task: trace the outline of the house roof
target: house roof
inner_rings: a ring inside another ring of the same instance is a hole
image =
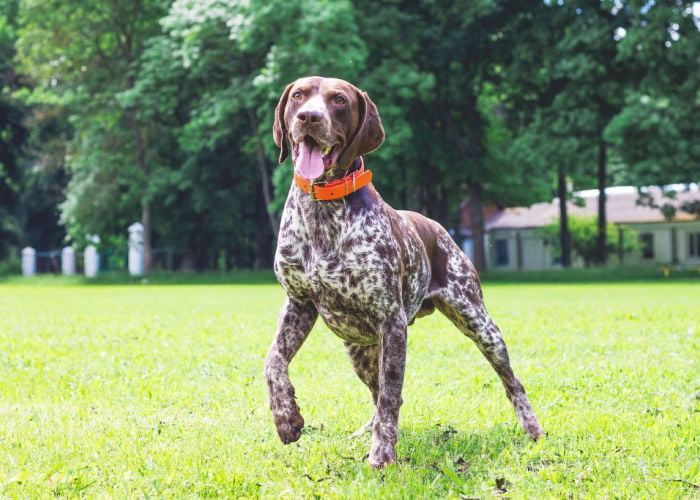
[[[638,204],[639,194],[637,189],[633,187],[616,187],[606,189],[606,213],[608,221],[614,223],[629,223],[662,222],[667,220],[660,209]],[[559,203],[557,199],[550,202],[537,203],[529,207],[506,208],[486,217],[485,230],[527,228],[540,227],[554,221],[559,215]],[[665,198],[661,189],[657,188],[646,188],[642,191],[649,195],[657,206],[669,203],[677,208],[684,203],[700,200],[700,191],[695,183],[689,187],[678,188],[674,199]],[[566,202],[570,214],[576,216],[597,216],[598,190],[576,192],[576,197],[583,201],[583,206],[577,206],[571,201]],[[696,219],[696,215],[677,210],[672,221],[690,221]],[[464,230],[469,228],[463,225]]]

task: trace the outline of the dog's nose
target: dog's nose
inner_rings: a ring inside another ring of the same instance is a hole
[[[322,116],[321,112],[313,110],[308,110],[306,111],[301,111],[297,114],[297,118],[300,122],[310,124],[316,124],[321,122]]]

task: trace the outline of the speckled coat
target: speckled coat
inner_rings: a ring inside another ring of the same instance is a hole
[[[371,184],[343,198],[329,201],[316,201],[292,183],[282,217],[275,260],[275,272],[287,295],[278,323],[277,333],[266,360],[265,372],[270,394],[270,405],[279,436],[285,444],[300,439],[303,422],[288,373],[288,365],[308,335],[319,315],[332,331],[343,340],[356,374],[369,387],[375,406],[374,414],[364,429],[373,432],[369,460],[373,467],[397,461],[395,451],[406,354],[407,328],[416,318],[433,312],[436,307],[479,347],[502,380],[508,396],[525,431],[537,439],[542,432],[521,384],[512,372],[506,347],[500,332],[485,309],[477,273],[468,259],[439,224],[414,212],[396,211],[384,202]],[[311,137],[334,155],[334,164],[325,171],[320,181],[327,182],[360,168],[359,157],[375,149],[383,141],[383,131],[376,108],[365,93],[344,81],[313,77],[296,81],[288,86],[277,107],[274,134],[282,162],[288,153],[287,138],[295,156],[297,144]],[[299,118],[312,98],[322,107],[317,124]]]

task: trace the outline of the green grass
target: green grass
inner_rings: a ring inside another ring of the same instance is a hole
[[[0,498],[88,497],[93,498],[273,497],[372,498],[697,498],[700,494],[700,281],[615,284],[486,284],[486,304],[506,335],[515,371],[525,385],[547,434],[539,443],[531,443],[520,430],[498,380],[476,348],[437,314],[420,320],[409,331],[408,364],[398,446],[399,464],[377,472],[366,465],[369,436],[353,440],[346,437],[370,417],[369,393],[354,376],[340,341],[319,323],[289,370],[307,426],[300,442],[285,447],[278,441],[269,413],[262,367],[284,294],[276,284],[153,285],[84,285],[81,280],[11,279],[0,286]]]

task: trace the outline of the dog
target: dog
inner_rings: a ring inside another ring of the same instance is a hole
[[[370,391],[375,406],[371,420],[359,431],[372,431],[369,465],[379,468],[396,461],[396,447],[406,353],[407,327],[417,318],[439,310],[480,349],[502,381],[506,393],[525,432],[536,440],[543,432],[519,380],[513,374],[506,345],[499,330],[485,309],[478,274],[470,261],[440,224],[414,212],[394,210],[384,202],[371,183],[373,172],[364,168],[363,156],[380,147],[385,137],[378,110],[366,93],[344,80],[314,76],[297,80],[286,87],[275,110],[273,138],[280,151],[280,164],[291,154],[295,173],[282,215],[274,264],[276,276],[287,296],[279,316],[276,335],[265,361],[265,374],[274,422],[281,441],[286,444],[299,440],[304,423],[288,373],[289,364],[309,334],[319,315],[330,329],[343,340],[355,372]]]

